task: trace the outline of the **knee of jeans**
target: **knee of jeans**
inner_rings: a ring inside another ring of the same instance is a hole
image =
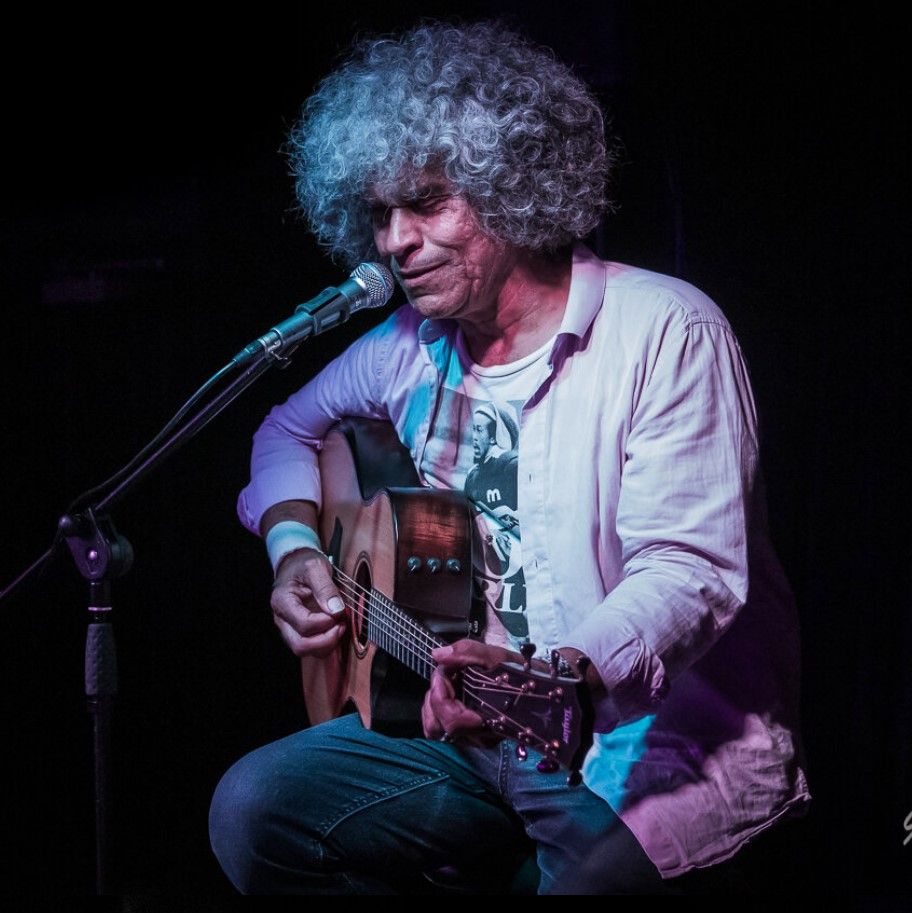
[[[209,814],[209,831],[211,847],[224,872],[235,887],[244,893],[249,888],[249,871],[252,864],[253,848],[259,840],[255,834],[260,826],[257,822],[262,810],[256,796],[257,788],[242,759],[227,771],[218,783],[211,802]]]
[[[245,757],[231,767],[220,780],[213,795],[209,815],[209,831],[211,847],[224,872],[236,889],[243,893],[252,893],[261,890],[269,872],[279,860],[292,853],[299,868],[307,868],[308,847],[316,843],[299,834],[293,849],[285,845],[293,838],[283,824],[281,792],[256,764]]]

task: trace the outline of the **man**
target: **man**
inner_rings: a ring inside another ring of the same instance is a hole
[[[500,408],[493,402],[482,402],[473,410],[472,441],[475,464],[467,475],[463,491],[475,509],[480,547],[476,549],[476,581],[496,619],[516,638],[528,638],[524,578],[517,511],[518,427],[512,416],[513,407],[503,402]],[[489,625],[487,640],[491,643],[493,632]]]
[[[425,875],[446,866],[507,871],[531,840],[536,848],[540,893],[617,893],[658,891],[683,873],[724,861],[777,820],[801,811],[809,798],[799,759],[797,724],[798,646],[792,599],[766,535],[758,480],[756,422],[748,377],[737,342],[719,308],[686,282],[599,259],[580,243],[609,207],[604,188],[612,157],[598,104],[589,90],[553,55],[496,24],[425,24],[400,35],[361,42],[308,101],[290,142],[299,198],[318,238],[349,264],[376,257],[389,263],[409,301],[269,415],[255,436],[251,480],[238,499],[245,526],[263,536],[275,571],[272,610],[282,637],[297,656],[326,656],[346,637],[345,608],[316,534],[321,496],[316,451],[331,425],[347,414],[391,421],[425,486],[474,489],[473,414],[517,415],[518,440],[509,442],[517,497],[500,529],[521,544],[522,612],[510,612],[502,577],[490,590],[484,642],[466,639],[432,653],[438,664],[420,714],[425,738],[395,739],[364,729],[355,715],[344,716],[257,750],[233,766],[217,788],[210,819],[212,846],[231,881],[244,893],[417,891]],[[509,740],[497,740],[457,698],[450,678],[461,669],[513,659],[526,641],[574,666],[585,655],[597,729],[579,787],[537,769]]]

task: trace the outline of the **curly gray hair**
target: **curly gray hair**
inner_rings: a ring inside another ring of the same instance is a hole
[[[444,175],[472,207],[483,231],[498,239],[530,250],[553,251],[587,235],[611,206],[606,186],[614,157],[606,139],[602,110],[592,91],[546,48],[537,45],[498,22],[479,22],[461,25],[430,21],[401,34],[360,40],[339,67],[321,81],[290,133],[287,146],[299,204],[319,242],[329,248],[333,257],[351,265],[376,256],[365,192],[372,185],[396,186],[407,196],[409,177],[432,167]]]

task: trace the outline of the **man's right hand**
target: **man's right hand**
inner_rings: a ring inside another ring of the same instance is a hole
[[[297,657],[312,656],[321,657],[330,654],[341,639],[346,629],[346,618],[343,601],[332,579],[331,566],[325,555],[313,549],[306,548],[292,553],[285,557],[278,566],[271,599],[274,620],[285,642]]]

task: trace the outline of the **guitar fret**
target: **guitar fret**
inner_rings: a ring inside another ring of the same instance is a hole
[[[444,643],[401,609],[390,602],[381,594],[376,591],[371,591],[368,602],[369,610],[367,614],[367,633],[371,642],[426,679],[430,678],[434,665],[430,655],[430,650]]]

